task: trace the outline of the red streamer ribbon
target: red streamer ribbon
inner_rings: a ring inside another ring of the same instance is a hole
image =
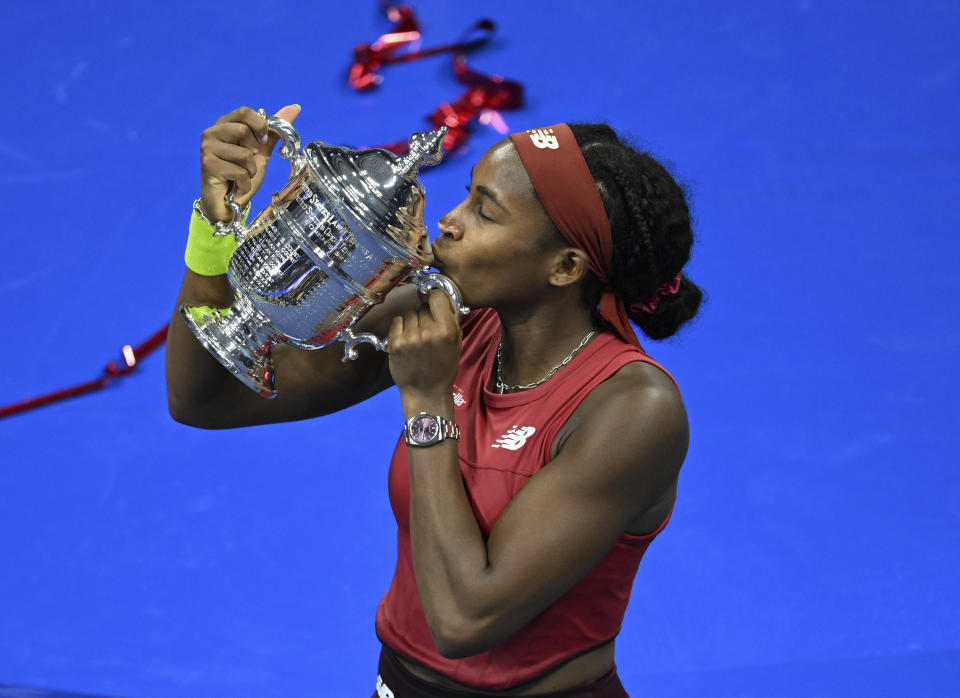
[[[165,325],[136,347],[125,344],[121,351],[122,357],[121,361],[111,361],[107,363],[100,378],[47,394],[0,407],[0,418],[6,417],[58,401],[95,391],[103,388],[111,382],[134,371],[136,364],[165,343],[168,325]]]
[[[481,46],[488,42],[495,29],[494,21],[483,18],[474,24],[460,41],[422,50],[413,49],[411,45],[420,40],[422,33],[412,7],[408,5],[385,5],[383,9],[388,19],[394,23],[393,30],[380,36],[373,44],[359,43],[353,50],[354,61],[349,70],[348,81],[351,87],[360,91],[376,89],[382,82],[383,78],[377,71],[383,66],[411,61],[446,52],[465,52]]]
[[[444,147],[450,152],[464,145],[468,137],[467,126],[470,121],[479,118],[483,120],[485,113],[490,124],[504,135],[508,130],[497,112],[499,110],[513,110],[523,106],[523,86],[519,83],[494,75],[485,75],[467,68],[464,55],[460,54],[454,58],[454,73],[458,82],[467,86],[467,90],[454,102],[441,104],[427,119],[436,127],[447,126],[449,130],[444,140]]]
[[[402,51],[421,38],[420,26],[410,5],[391,5],[384,8],[388,18],[395,23],[393,30],[381,36],[372,44],[358,44],[354,50],[354,62],[349,71],[348,83],[357,90],[371,90],[382,82],[382,78],[376,71],[384,65],[410,61],[444,52],[454,53],[453,67],[455,80],[469,87],[457,100],[441,104],[427,118],[434,127],[446,126],[448,130],[443,143],[444,150],[449,153],[461,147],[469,137],[468,125],[475,119],[487,124],[504,134],[509,131],[498,111],[516,109],[523,106],[523,85],[496,75],[485,75],[466,67],[465,52],[488,43],[496,25],[489,19],[481,19],[473,25],[461,41],[429,49]],[[409,149],[405,140],[377,146],[402,155]]]

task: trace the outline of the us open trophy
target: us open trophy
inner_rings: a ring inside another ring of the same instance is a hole
[[[430,257],[423,219],[424,191],[417,177],[418,167],[439,162],[445,129],[411,135],[409,153],[401,158],[381,149],[357,151],[312,141],[301,153],[299,135],[290,123],[260,111],[269,129],[279,134],[283,142],[278,154],[292,163],[288,184],[273,196],[270,204],[246,227],[240,221],[240,208],[231,198],[228,202],[235,216],[231,224],[217,223],[215,235],[233,234],[239,243],[228,264],[228,277],[236,296],[231,309],[219,311],[181,306],[181,315],[202,344],[243,383],[265,397],[276,396],[271,348],[282,342],[307,350],[323,348],[338,340],[344,341],[344,361],[357,358],[357,344],[367,342],[384,351],[387,342],[370,333],[356,333],[351,327],[395,286],[412,280],[422,294],[439,287],[450,296],[458,316],[470,311],[461,305],[459,291],[446,276],[426,272]]]

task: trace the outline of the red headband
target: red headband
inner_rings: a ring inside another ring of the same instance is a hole
[[[599,306],[600,313],[626,342],[640,346],[631,326],[621,297],[610,284],[614,271],[612,237],[608,219],[595,182],[570,127],[565,122],[552,126],[511,134],[511,138],[548,216],[566,240],[585,251],[589,258],[589,269],[605,286]]]

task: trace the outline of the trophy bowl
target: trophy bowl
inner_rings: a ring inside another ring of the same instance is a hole
[[[181,315],[200,342],[237,378],[264,397],[276,397],[272,347],[283,342],[307,350],[323,348],[338,340],[344,342],[344,361],[355,359],[359,343],[368,343],[383,351],[387,342],[370,333],[356,333],[351,327],[372,307],[381,302],[392,287],[412,281],[423,294],[437,287],[449,294],[458,317],[470,310],[461,304],[459,291],[447,277],[427,271],[431,256],[423,220],[424,192],[417,175],[419,166],[439,163],[445,128],[411,135],[409,154],[400,157],[382,149],[354,150],[313,141],[301,152],[299,135],[290,123],[260,111],[269,129],[279,134],[283,142],[278,154],[292,163],[289,181],[247,227],[240,222],[240,206],[228,199],[235,218],[230,224],[217,223],[215,235],[234,234],[239,244],[229,261],[227,275],[236,297],[230,309],[180,306]]]

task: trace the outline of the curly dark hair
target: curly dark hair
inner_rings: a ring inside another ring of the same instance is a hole
[[[635,149],[606,124],[571,124],[571,128],[599,190],[611,226],[616,272],[611,284],[621,293],[631,319],[651,339],[663,339],[674,335],[681,326],[696,315],[702,299],[702,290],[683,274],[677,294],[660,296],[654,313],[629,311],[630,306],[652,299],[661,285],[675,277],[689,259],[693,238],[689,209],[684,191],[665,167],[649,154]],[[585,287],[585,298],[594,308],[602,289],[594,277]]]

